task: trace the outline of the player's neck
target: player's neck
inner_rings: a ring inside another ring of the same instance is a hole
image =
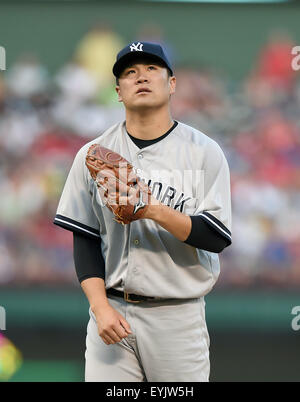
[[[133,137],[145,140],[149,140],[157,138],[164,134],[173,126],[174,122],[169,111],[162,113],[142,113],[126,113],[126,129]]]

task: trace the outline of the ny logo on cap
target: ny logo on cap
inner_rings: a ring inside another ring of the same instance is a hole
[[[142,45],[139,41],[137,44],[133,43],[130,47],[130,50],[133,51],[143,51],[142,46],[143,48],[143,43]]]

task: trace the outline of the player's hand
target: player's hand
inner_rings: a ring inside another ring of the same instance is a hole
[[[99,336],[101,337],[104,343],[108,345],[113,344],[120,342],[123,338],[127,337],[132,332],[129,324],[121,314],[111,306],[108,303],[106,306],[102,306],[101,309],[96,309],[93,311],[95,315],[97,323]]]

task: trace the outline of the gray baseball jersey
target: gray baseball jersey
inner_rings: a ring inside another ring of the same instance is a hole
[[[81,148],[75,158],[64,187],[54,221],[69,230],[81,232],[99,239],[105,263],[105,279],[106,287],[141,295],[168,298],[197,298],[205,295],[211,290],[219,275],[220,269],[218,254],[195,248],[180,241],[151,219],[142,219],[123,226],[116,222],[112,213],[106,206],[85,164],[86,153],[91,144],[97,143],[118,153],[132,163],[138,176],[148,184],[154,196],[164,204],[187,215],[199,215],[218,232],[231,241],[231,205],[229,168],[225,157],[219,145],[205,134],[185,124],[179,122],[169,135],[152,145],[139,149],[130,138],[126,131],[125,122],[121,122],[108,129],[101,135]]]

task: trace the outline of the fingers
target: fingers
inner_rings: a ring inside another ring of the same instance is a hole
[[[112,344],[120,342],[125,336],[119,336],[115,330],[111,328],[110,330],[107,330],[103,332],[102,337],[103,340],[106,340],[107,344]]]
[[[97,305],[94,310],[95,318],[97,323],[98,333],[101,338],[106,345],[113,344],[120,342],[123,338],[127,337],[129,333],[131,333],[130,325],[123,316],[122,314],[121,314],[109,304],[99,306],[98,308]]]
[[[118,324],[114,325],[109,328],[103,329],[99,332],[99,334],[102,339],[107,345],[112,344],[118,343],[119,342],[124,338],[125,338],[130,334],[132,333],[129,324],[124,320],[120,321]]]
[[[103,341],[106,345],[114,344],[115,343],[112,338],[111,338],[107,335],[102,335],[101,337]]]
[[[120,319],[120,323],[127,333],[130,334],[132,333],[129,323],[124,319]]]

